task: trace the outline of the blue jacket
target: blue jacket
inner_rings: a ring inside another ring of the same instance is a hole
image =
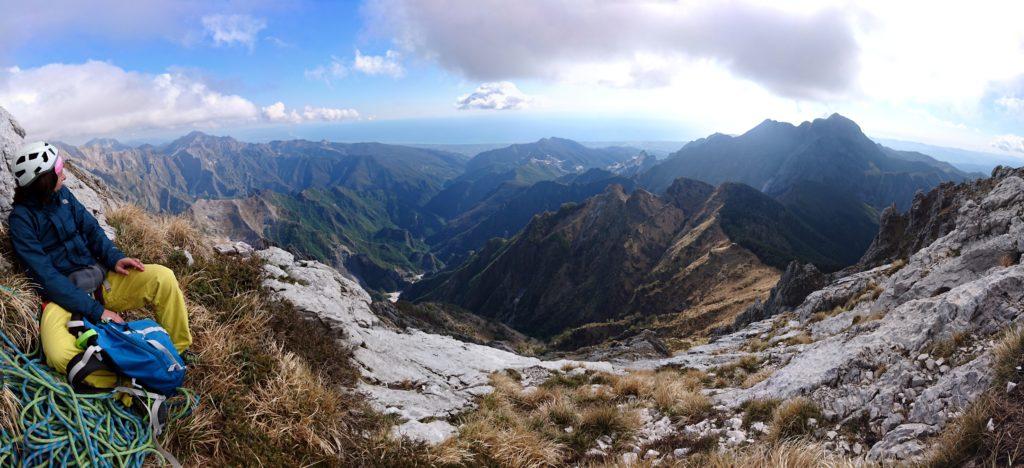
[[[45,204],[34,202],[15,204],[9,216],[9,229],[14,251],[32,278],[41,288],[44,297],[71,312],[80,313],[97,323],[105,308],[90,295],[76,287],[66,275],[79,269],[99,264],[111,270],[125,255],[112,243],[93,216],[74,196],[70,190],[65,187],[54,193],[49,203]]]

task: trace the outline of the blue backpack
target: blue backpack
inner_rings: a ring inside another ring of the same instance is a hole
[[[154,321],[147,319],[120,324],[112,322],[92,323],[87,319],[73,320],[68,322],[68,330],[78,337],[78,345],[85,350],[69,362],[67,370],[68,379],[75,391],[89,391],[88,385],[83,381],[87,376],[100,369],[107,369],[132,380],[133,387],[139,387],[164,396],[174,396],[184,381],[186,369],[185,363],[175,348],[167,331]]]
[[[184,382],[186,367],[165,329],[153,320],[147,319],[124,323],[106,322],[95,324],[74,314],[67,325],[70,332],[77,337],[77,345],[84,350],[68,363],[68,379],[75,391],[82,392],[96,391],[83,381],[90,374],[101,369],[112,371],[123,377],[131,379],[130,385],[124,385],[114,388],[115,392],[128,394],[141,399],[147,412],[156,450],[175,468],[182,466],[173,455],[163,449],[157,438],[162,432],[164,423],[160,416],[160,408],[167,398],[175,395]]]

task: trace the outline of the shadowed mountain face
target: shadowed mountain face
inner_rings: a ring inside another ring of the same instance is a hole
[[[714,184],[726,182],[739,182],[758,189],[782,203],[819,232],[835,241],[837,251],[830,255],[846,264],[855,263],[877,231],[879,211],[893,204],[900,210],[907,209],[917,191],[927,191],[945,181],[961,182],[970,178],[969,174],[920,153],[896,151],[877,144],[866,137],[855,122],[836,114],[826,119],[819,119],[796,126],[786,123],[767,120],[740,136],[717,134],[690,143],[639,177],[639,184],[655,192],[663,191],[676,177],[688,177]]]
[[[900,210],[906,209],[917,190],[926,191],[945,181],[961,181],[969,178],[968,174],[949,165],[919,153],[897,151],[878,145],[865,136],[857,124],[837,113],[826,119],[819,119],[796,126],[786,123],[767,120],[742,135],[735,137],[717,134],[689,143],[640,178],[641,185],[656,192],[666,189],[676,177],[688,177],[714,184],[730,181],[750,185],[774,197],[784,193],[799,182],[808,181],[825,185],[837,192],[847,194],[880,210],[894,202]]]
[[[497,319],[523,332],[547,338],[580,325],[654,315],[685,316],[699,329],[731,319],[745,304],[769,289],[788,260],[829,262],[830,241],[804,223],[780,203],[750,187],[739,184],[724,184],[716,188],[695,180],[679,179],[660,197],[640,189],[629,195],[617,184],[580,204],[564,206],[556,212],[537,215],[520,234],[508,241],[493,241],[458,268],[415,283],[402,294],[404,299],[454,303],[483,316]]]

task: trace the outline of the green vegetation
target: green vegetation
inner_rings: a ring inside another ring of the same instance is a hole
[[[339,262],[342,246],[366,260],[361,263],[346,265],[351,269],[357,270],[371,288],[383,290],[399,289],[391,270],[400,269],[409,272],[430,271],[440,266],[423,240],[398,225],[392,217],[415,216],[406,212],[394,198],[380,191],[356,191],[346,188],[336,187],[332,189],[309,189],[296,194],[266,193],[263,197],[277,209],[277,219],[265,227],[263,234],[269,241],[289,251],[330,264]]]

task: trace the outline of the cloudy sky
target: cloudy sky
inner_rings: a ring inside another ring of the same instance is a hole
[[[195,129],[260,139],[292,136],[436,143],[527,140],[553,134],[586,140],[684,140],[714,132],[739,133],[767,118],[797,122],[838,112],[856,120],[869,135],[1000,153],[1024,154],[1024,1],[852,1],[488,0],[368,0],[363,2],[277,1],[40,1],[0,0],[0,104],[15,114],[34,136],[79,141],[97,136],[161,140]]]

